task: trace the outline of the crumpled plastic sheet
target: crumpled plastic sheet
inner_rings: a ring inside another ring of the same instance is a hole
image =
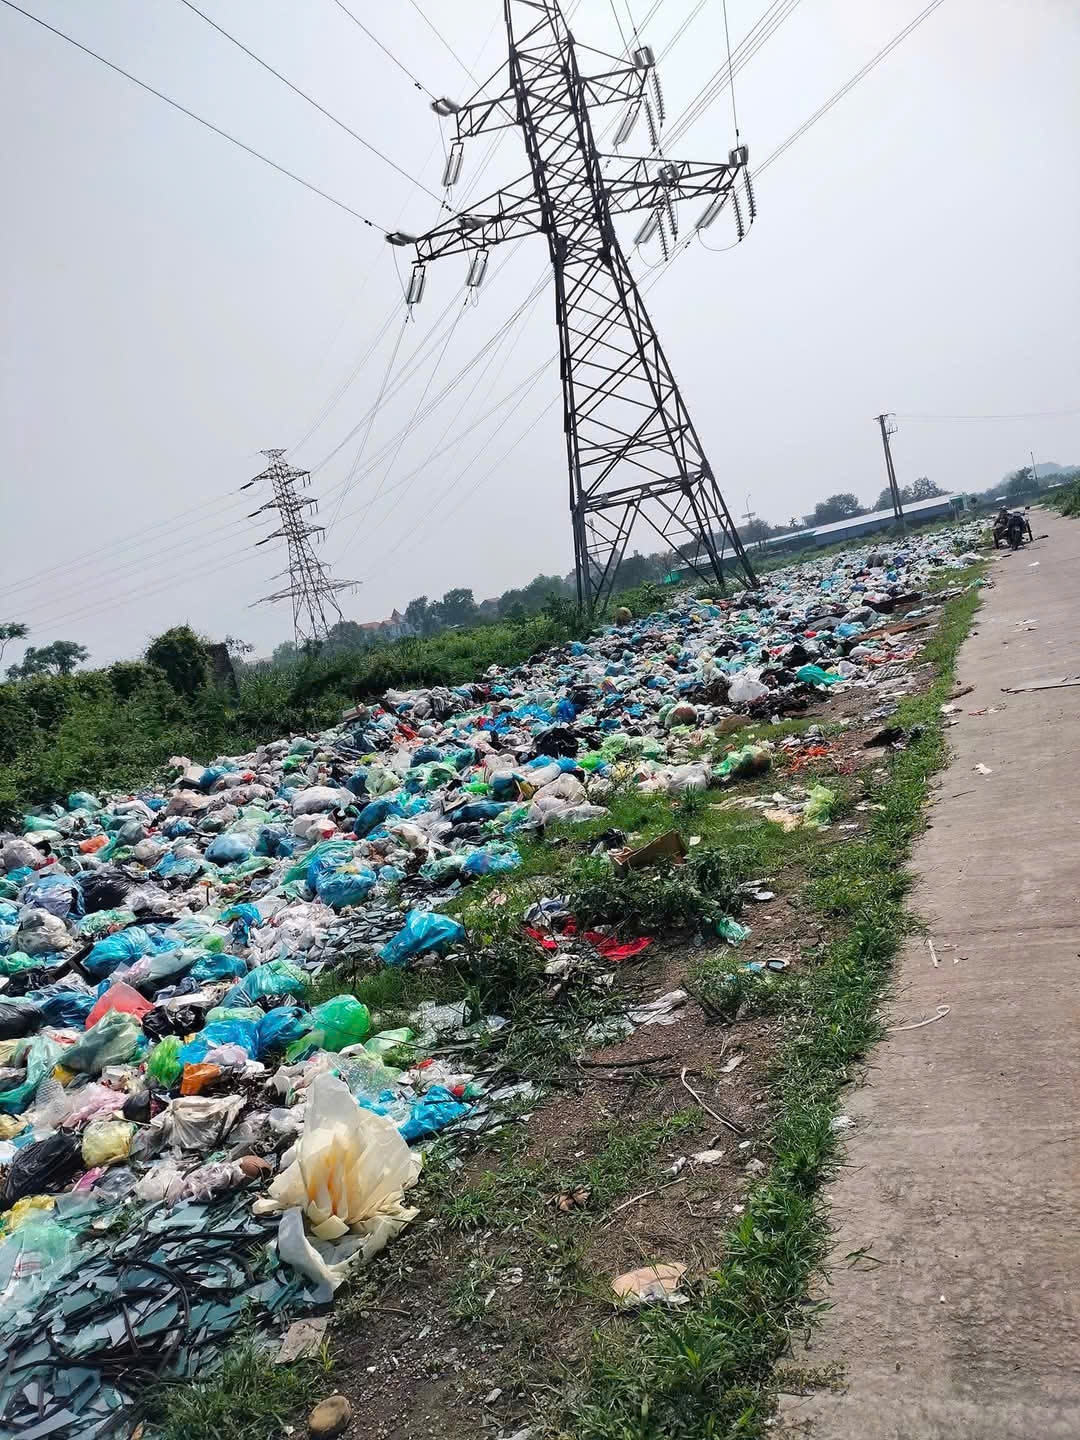
[[[135,1424],[150,1386],[163,1380],[203,1379],[210,1374],[245,1313],[275,1315],[311,1304],[299,1277],[279,1267],[263,1279],[254,1267],[272,1235],[273,1223],[251,1215],[247,1200],[232,1196],[210,1205],[187,1204],[170,1211],[150,1211],[138,1228],[119,1238],[86,1231],[66,1262],[49,1273],[48,1282],[12,1313],[0,1311],[0,1434],[28,1440],[95,1440]],[[0,1277],[3,1272],[4,1247],[0,1247]]]

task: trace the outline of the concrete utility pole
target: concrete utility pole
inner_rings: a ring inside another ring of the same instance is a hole
[[[1031,467],[1033,484],[1037,489],[1038,483],[1038,477],[1033,451],[1029,452],[1031,460]]]
[[[883,413],[876,417],[880,426],[890,492],[895,516],[900,526],[904,528],[904,517],[899,488],[897,484],[890,446],[890,436],[896,432],[897,426],[891,413]]]

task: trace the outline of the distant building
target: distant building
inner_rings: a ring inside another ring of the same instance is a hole
[[[765,542],[765,547],[802,549],[823,547],[893,528],[897,523],[894,511],[890,508],[872,512],[824,525],[772,537]],[[924,500],[903,503],[904,521],[914,527],[938,519],[955,517],[961,513],[964,504],[962,495],[950,494]]]

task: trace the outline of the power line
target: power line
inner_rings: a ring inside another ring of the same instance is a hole
[[[334,4],[389,58],[395,66],[405,74],[416,88],[421,90],[432,99],[436,99],[433,94],[398,58],[341,0],[333,0]]]
[[[111,70],[238,147],[250,155],[346,212],[370,228],[384,230],[384,228],[352,207],[273,160],[139,78],[54,26],[10,0],[0,0],[5,5],[104,65]]]
[[[409,0],[410,4],[426,25],[435,35],[443,46],[476,85],[480,84],[473,72],[465,63],[422,9],[416,0]]]
[[[179,0],[183,5],[207,23],[212,28],[319,112],[400,175],[441,204],[440,197],[414,178],[398,164],[276,69],[195,5],[192,0]]]
[[[929,4],[906,26],[883,47],[806,121],[772,152],[756,171],[758,176],[827,113],[898,46],[908,36],[916,29],[942,4],[944,0],[932,0]]]
[[[1020,421],[1053,418],[1062,418],[1080,415],[1080,409],[1008,414],[897,414],[896,419],[908,422],[943,422]]]
[[[368,422],[355,457],[338,500],[331,523],[336,523],[365,450],[388,384],[409,319],[407,311],[390,355],[376,399],[370,410]]]

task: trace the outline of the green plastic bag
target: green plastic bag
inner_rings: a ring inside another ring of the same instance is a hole
[[[136,919],[134,912],[121,908],[96,911],[85,916],[79,921],[78,930],[81,937],[89,939],[98,939],[134,924]]]
[[[182,1042],[180,1038],[175,1036],[168,1036],[161,1039],[151,1052],[147,1065],[147,1076],[163,1088],[170,1089],[175,1085],[183,1070],[183,1065],[178,1056]]]
[[[817,665],[805,664],[796,671],[796,675],[799,680],[809,684],[829,686],[840,682],[843,677],[838,674],[826,671]]]
[[[242,1021],[257,1024],[264,1018],[265,1013],[260,1007],[226,1006],[217,1006],[208,1011],[205,1018],[205,1025],[222,1021]]]
[[[61,1057],[64,1067],[77,1073],[97,1075],[109,1065],[122,1064],[134,1055],[142,1032],[140,1024],[132,1016],[117,1010],[110,1010],[73,1045],[67,1049]]]
[[[0,1113],[20,1114],[28,1106],[42,1081],[48,1076],[63,1054],[64,1046],[42,1034],[37,1034],[30,1039],[25,1050],[17,1052],[16,1063],[25,1066],[26,1079],[22,1084],[0,1093]]]
[[[714,777],[724,780],[731,778],[744,778],[769,770],[771,763],[771,754],[765,747],[749,744],[727,753],[724,758],[713,770]]]
[[[339,1052],[348,1046],[362,1042],[370,1029],[370,1014],[367,1007],[354,996],[343,994],[331,998],[322,1004],[314,1007],[311,1012],[313,1027],[309,1035],[294,1043],[301,1046],[310,1045],[332,1052]]]
[[[837,797],[834,791],[823,785],[815,785],[810,789],[808,802],[804,814],[806,824],[820,826],[828,824],[831,817],[831,807],[836,803]]]
[[[16,951],[0,957],[0,975],[8,976],[17,974],[23,971],[31,969],[40,964],[40,957],[31,957],[20,951]]]
[[[364,1049],[370,1054],[381,1057],[403,1045],[409,1044],[414,1038],[414,1031],[406,1026],[395,1029],[382,1031],[364,1043]]]

